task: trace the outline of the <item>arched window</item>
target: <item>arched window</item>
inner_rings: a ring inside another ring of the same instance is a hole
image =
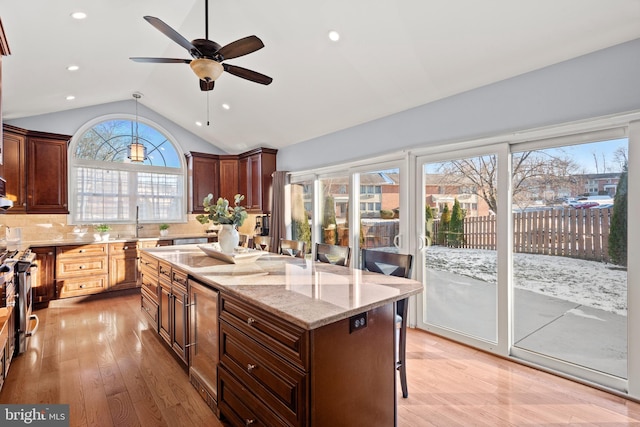
[[[186,222],[184,166],[184,156],[177,146],[159,126],[140,118],[117,116],[97,119],[84,125],[72,140],[69,152],[69,187],[71,223],[132,223],[138,218],[140,222]],[[130,145],[137,140],[146,147],[147,157],[143,162],[133,162],[128,158]]]

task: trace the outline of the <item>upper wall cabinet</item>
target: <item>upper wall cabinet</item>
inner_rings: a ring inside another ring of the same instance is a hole
[[[70,136],[64,135],[24,130],[10,125],[4,125],[4,163],[2,167],[2,175],[6,180],[7,197],[14,201],[14,207],[7,213],[68,214],[67,175],[67,149]]]
[[[189,166],[189,174],[190,212],[195,213],[204,213],[203,198],[212,193],[215,199],[222,197],[227,199],[232,204],[236,193],[246,195],[243,204],[252,213],[260,212],[269,213],[271,209],[272,173],[276,170],[276,161],[277,149],[259,148],[239,155],[217,155],[191,152],[187,154]]]
[[[272,174],[276,169],[276,161],[277,149],[259,148],[254,150],[244,153],[239,156],[239,189],[240,193],[245,195],[245,205],[248,211],[256,212],[271,213]]]
[[[192,213],[205,213],[203,204],[203,200],[210,192],[216,198],[218,197],[220,185],[219,176],[219,155],[191,152],[186,154],[188,162],[189,184],[189,211]]]

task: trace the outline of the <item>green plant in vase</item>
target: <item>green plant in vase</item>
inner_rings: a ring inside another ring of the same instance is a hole
[[[211,203],[214,195],[210,194],[203,199],[203,203],[204,209],[207,214],[200,214],[195,218],[202,224],[206,224],[210,222],[223,226],[218,235],[218,242],[222,251],[226,253],[231,253],[238,246],[239,240],[239,236],[237,228],[241,226],[248,216],[246,209],[239,204],[246,197],[237,193],[234,197],[234,206],[231,207],[228,200],[221,197],[218,198],[215,204]]]

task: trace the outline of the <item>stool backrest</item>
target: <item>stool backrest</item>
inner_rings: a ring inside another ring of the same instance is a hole
[[[347,266],[349,265],[350,249],[348,246],[342,246],[320,243],[316,243],[316,260],[319,261],[336,265]]]
[[[282,254],[300,258],[304,258],[306,251],[306,242],[302,241],[284,239],[280,239],[280,249],[279,253]]]
[[[412,254],[401,254],[375,250],[362,249],[362,268],[369,271],[395,276],[408,278],[411,276],[412,260]]]

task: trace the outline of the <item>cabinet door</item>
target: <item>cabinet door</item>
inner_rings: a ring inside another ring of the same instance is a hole
[[[190,187],[190,211],[193,213],[205,213],[203,204],[203,200],[209,193],[213,194],[216,199],[219,192],[219,182],[218,184],[219,174],[218,170],[219,162],[217,156],[198,153],[189,153],[188,157],[189,161]]]
[[[231,202],[236,194],[240,193],[238,181],[239,176],[238,165],[238,159],[236,158],[227,159],[220,158],[220,197],[225,198]]]
[[[167,343],[171,344],[171,299],[172,301],[170,285],[160,281],[160,300],[159,309],[160,313],[159,326],[159,332],[162,337]]]
[[[248,158],[248,185],[249,183],[248,192],[250,195],[250,200],[247,204],[247,208],[251,210],[262,210],[262,186],[261,155],[253,155]]]
[[[27,212],[32,213],[55,213],[68,214],[67,199],[67,141],[47,138],[34,137],[28,136],[27,141]]]
[[[33,299],[35,303],[46,303],[55,298],[55,263],[56,259],[55,252],[55,247],[35,247],[30,250],[37,255],[34,264],[38,267],[32,270],[32,279]]]
[[[132,288],[136,287],[138,274],[137,269],[137,258],[133,257],[110,257],[109,278],[109,288],[112,290]]]
[[[2,169],[2,176],[6,181],[6,194],[9,199],[13,201],[14,206],[7,212],[11,214],[22,213],[26,213],[26,183],[25,181],[26,173],[25,169],[26,165],[25,155],[26,145],[26,136],[8,131],[5,125],[4,132],[4,163]]]
[[[245,195],[245,199],[241,204],[247,208],[251,205],[251,196],[249,182],[250,184],[250,171],[248,158],[243,158],[239,159],[238,164],[238,193]]]

